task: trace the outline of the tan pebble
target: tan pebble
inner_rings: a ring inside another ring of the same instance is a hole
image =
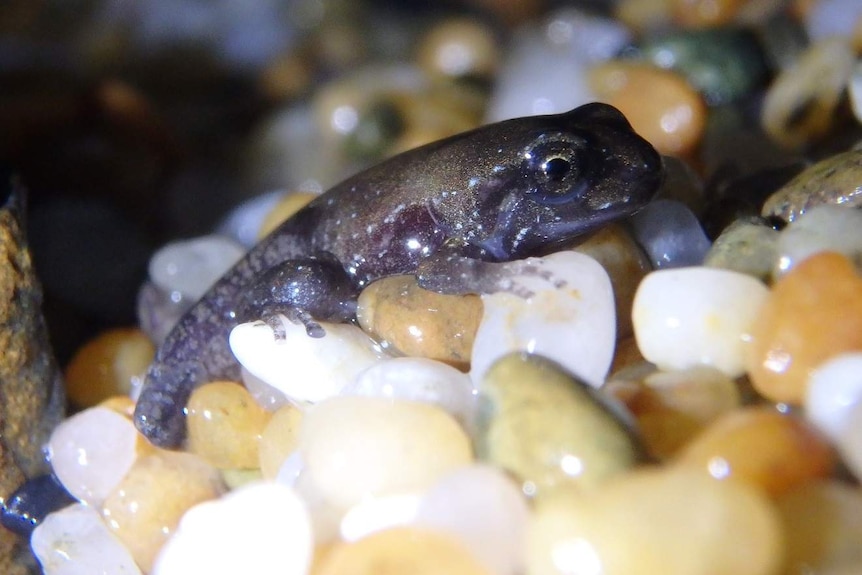
[[[474,295],[459,296],[439,294],[419,287],[414,276],[393,276],[372,283],[359,295],[357,317],[361,327],[370,334],[391,344],[405,355],[439,360],[461,368],[468,367],[476,331],[481,320],[483,308],[481,299]]]
[[[858,275],[851,260],[836,252],[822,252],[806,259],[798,264],[775,283],[751,330],[751,342],[746,349],[746,365],[753,385],[759,393],[774,401],[801,404],[805,397],[811,371],[828,359],[845,352],[862,350],[862,279]]]
[[[135,380],[141,378],[154,357],[155,347],[146,335],[141,330],[134,328],[117,328],[102,333],[82,346],[71,359],[65,370],[65,381],[68,399],[77,407],[84,408],[93,406],[105,399],[118,394],[128,395],[131,391]]]
[[[765,94],[761,115],[761,126],[775,141],[789,148],[798,148],[825,135],[830,129],[836,116],[835,112],[849,80],[855,56],[847,38],[831,37],[812,45],[800,56],[796,64],[783,71],[773,82]]]
[[[269,422],[262,432],[259,444],[259,465],[263,477],[267,479],[275,479],[282,465],[289,455],[295,451],[298,445],[299,432],[304,413],[293,405],[285,405],[274,412]]]
[[[835,453],[825,438],[808,422],[796,416],[783,414],[772,408],[752,407],[733,411],[716,420],[682,449],[675,460],[678,465],[695,468],[716,479],[743,482],[760,488],[772,496],[778,496],[807,482],[830,475],[836,463]]]
[[[310,68],[310,62],[295,50],[292,50],[272,61],[262,72],[259,81],[262,92],[272,101],[281,101],[298,95],[304,91],[310,84],[313,72]]]
[[[678,74],[646,64],[617,61],[608,61],[593,68],[589,74],[589,83],[591,88],[601,100],[618,108],[628,119],[637,133],[654,145],[661,154],[683,156],[691,152],[701,140],[706,123],[706,107],[700,95]]]
[[[740,8],[746,4],[741,0],[672,0],[672,9],[674,21],[677,25],[686,28],[703,28],[725,24],[732,22]]]
[[[161,451],[146,457],[139,458],[126,476],[102,505],[102,515],[111,530],[127,547],[143,571],[149,571],[157,553],[173,532],[184,512],[197,503],[218,497],[224,489],[217,471],[200,458],[192,454]]]
[[[637,245],[628,232],[620,225],[612,224],[603,228],[573,249],[590,256],[598,261],[607,271],[613,287],[617,325],[617,337],[620,339],[633,334],[631,311],[635,293],[639,283],[651,269],[649,261],[641,248]]]
[[[314,405],[306,413],[300,435],[300,451],[305,464],[304,472],[323,497],[336,505],[348,507],[368,497],[418,492],[427,488],[446,473],[473,460],[469,437],[450,415],[438,407],[423,403],[356,396],[331,398]]]
[[[126,416],[132,419],[136,404],[133,399],[126,395],[117,395],[106,398],[97,405],[100,407],[104,407],[111,410]]]
[[[251,483],[259,481],[263,478],[260,469],[246,469],[223,469],[219,470],[222,481],[229,490],[234,490]]]
[[[855,53],[859,54],[862,53],[862,16],[857,18],[852,35],[852,45]]]
[[[492,77],[500,64],[501,54],[492,30],[482,22],[469,18],[453,18],[442,21],[431,28],[420,41],[417,53],[417,60],[420,67],[430,74],[451,78],[468,77]]]
[[[749,486],[717,482],[691,471],[645,469],[623,475],[597,490],[584,494],[570,490],[559,491],[539,500],[527,537],[527,572],[531,575],[558,575],[578,573],[600,573],[604,575],[698,575],[721,574],[746,575],[775,575],[781,559],[781,533],[777,515],[767,498]]]
[[[673,16],[673,0],[620,0],[614,4],[615,17],[632,30],[638,32],[645,32],[665,28],[671,25]]]
[[[266,236],[282,223],[291,217],[318,195],[310,192],[292,192],[282,197],[276,205],[268,212],[261,225],[258,235],[258,240]]]
[[[862,562],[862,506],[862,492],[858,485],[851,485],[833,480],[810,483],[787,493],[777,500],[776,504],[784,526],[785,540],[785,573],[825,573],[828,568],[837,567],[850,562]]]
[[[256,403],[244,386],[233,382],[221,381],[208,383],[196,388],[188,400],[187,409],[188,446],[190,451],[199,455],[215,466],[221,468],[253,468],[259,466],[258,445],[263,431],[272,415]]]
[[[490,575],[466,549],[463,545],[446,534],[410,527],[385,530],[368,536],[353,543],[339,545],[329,550],[322,558],[317,568],[312,570],[313,575]]]

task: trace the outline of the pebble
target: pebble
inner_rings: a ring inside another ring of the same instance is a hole
[[[844,464],[857,480],[862,477],[862,408],[859,404],[855,404],[849,411],[840,434],[837,438],[835,444],[836,448],[842,455]]]
[[[90,506],[82,504],[74,504],[50,515],[35,529],[31,538],[31,547],[42,568],[43,575],[89,575],[100,574],[123,575],[141,575],[141,571],[124,545],[114,537],[102,520],[97,510]]]
[[[804,403],[806,417],[834,442],[847,432],[846,431],[851,414],[862,401],[862,352],[839,355],[823,363],[811,372]]]
[[[155,347],[147,335],[141,330],[134,328],[117,328],[103,332],[80,347],[65,368],[64,377],[67,398],[78,408],[92,407],[110,397],[118,395],[129,395],[141,385],[143,375],[155,356]]]
[[[799,148],[826,135],[830,129],[836,116],[835,112],[850,78],[855,56],[848,38],[843,37],[831,37],[812,44],[800,57],[796,64],[784,70],[774,79],[765,95],[761,115],[761,124],[764,130],[779,143],[789,148]]]
[[[129,418],[105,407],[93,407],[67,418],[54,429],[47,446],[47,453],[54,473],[69,493],[82,502],[98,507],[124,478],[139,457],[149,452],[153,449],[138,432]]]
[[[745,372],[747,341],[769,292],[765,285],[750,276],[734,271],[703,267],[690,267],[655,271],[648,275],[640,285],[636,294],[632,311],[635,335],[640,349],[646,359],[669,371],[701,365],[712,365],[734,379]]]
[[[550,358],[596,388],[603,383],[611,363],[616,335],[615,305],[613,291],[607,272],[597,261],[586,255],[570,251],[563,251],[544,257],[527,260],[551,276],[551,281],[534,275],[520,275],[513,273],[511,279],[515,286],[528,292],[526,297],[507,292],[483,295],[484,313],[474,342],[470,376],[477,384],[493,362],[512,351],[527,351]]]
[[[258,445],[258,464],[264,479],[275,479],[286,459],[297,449],[299,440],[299,431],[301,427],[304,415],[302,411],[293,405],[285,405],[274,412],[260,434]]]
[[[283,190],[279,189],[251,197],[232,208],[216,227],[215,231],[218,235],[234,239],[241,245],[250,248],[259,241],[259,231],[264,220],[279,202],[288,193]]]
[[[740,0],[672,0],[670,3],[674,21],[679,26],[685,28],[707,28],[732,23],[739,10],[746,3]]]
[[[210,235],[192,239],[168,243],[153,255],[149,263],[149,278],[158,288],[171,295],[172,300],[185,299],[189,306],[202,297],[206,290],[244,255],[245,249],[240,245],[227,237],[216,235]]]
[[[692,152],[702,137],[706,120],[706,107],[700,95],[677,73],[645,64],[617,60],[605,62],[592,68],[588,75],[589,86],[601,101],[617,107],[627,118],[636,132],[646,139],[662,154],[678,156],[684,156]]]
[[[472,429],[475,416],[475,402],[476,392],[469,376],[444,363],[420,357],[400,357],[378,362],[359,374],[354,381],[343,389],[341,394],[347,396],[351,395],[415,401],[431,404],[443,409],[453,417],[467,430]]]
[[[814,254],[824,251],[839,252],[856,261],[862,261],[862,211],[838,205],[825,204],[809,208],[782,231],[778,238],[778,257],[774,276],[779,277],[794,267],[797,263]]]
[[[198,503],[219,497],[224,489],[218,471],[196,455],[185,453],[160,451],[153,454],[139,458],[129,472],[105,500],[101,509],[104,520],[112,532],[127,548],[143,571],[150,572],[155,558],[161,548],[174,532],[180,519],[187,510]]]
[[[711,245],[698,219],[692,211],[682,203],[673,200],[657,199],[629,219],[634,238],[646,253],[653,268],[659,269],[701,265]]]
[[[804,18],[805,29],[814,41],[836,36],[852,36],[854,29],[854,25],[862,20],[862,6],[853,0],[820,0],[810,4]]]
[[[242,385],[228,381],[209,382],[196,388],[189,398],[186,409],[186,423],[188,431],[188,450],[200,456],[214,466],[221,469],[256,468],[259,464],[258,447],[264,429],[269,422],[271,414],[258,405],[249,393]]]
[[[375,533],[355,542],[338,545],[324,554],[318,565],[310,571],[312,575],[402,575],[408,573],[412,575],[491,575],[461,544],[448,535],[414,527],[400,527]]]
[[[764,223],[751,219],[741,218],[728,225],[715,240],[704,258],[703,266],[730,270],[749,275],[765,282],[771,278],[775,265],[778,260],[778,244],[779,232]]]
[[[414,524],[421,497],[415,493],[368,498],[350,508],[344,515],[340,522],[339,528],[341,539],[346,542],[351,542],[359,540],[373,533],[384,530]]]
[[[638,441],[622,416],[622,410],[610,407],[609,398],[603,398],[590,386],[567,373],[556,364],[540,356],[521,353],[512,353],[498,360],[487,372],[480,385],[479,409],[480,419],[476,450],[480,461],[503,468],[515,476],[529,495],[540,494],[569,484],[589,488],[596,487],[611,477],[628,470],[643,458]]]
[[[310,519],[303,503],[292,488],[272,482],[255,482],[233,491],[221,499],[198,504],[185,513],[171,538],[164,547],[155,562],[151,575],[186,575],[192,573],[226,574],[231,573],[253,573],[257,575],[306,575],[312,558],[313,544]]]
[[[859,182],[862,175],[862,149],[843,152],[820,161],[809,167],[771,195],[763,205],[762,212],[763,217],[775,217],[788,222],[792,222],[801,216],[805,211],[822,204],[835,204],[845,207],[862,207],[862,196],[858,191]]]
[[[305,464],[304,472],[326,500],[346,508],[368,497],[409,493],[425,490],[446,472],[472,461],[472,450],[468,436],[455,420],[440,408],[423,403],[367,397],[335,397],[314,405],[307,411],[300,434],[299,448]]]
[[[464,544],[488,571],[497,575],[514,575],[523,573],[524,555],[523,543],[530,511],[519,485],[499,468],[481,464],[475,464],[457,469],[441,479],[420,499],[415,519],[416,525],[450,534]]]
[[[501,51],[492,29],[481,21],[473,18],[462,17],[446,19],[434,25],[420,39],[417,49],[416,59],[420,67],[430,75],[450,79],[468,78],[489,80],[493,78],[501,62]]]
[[[862,537],[862,492],[857,485],[852,485],[833,480],[811,482],[785,494],[775,502],[782,521],[785,540],[785,573],[831,573],[830,568],[836,568],[851,562],[862,562],[862,548],[858,545]]]
[[[539,501],[528,530],[527,545],[527,572],[533,575],[546,575],[575,573],[613,575],[703,575],[721,573],[740,575],[772,575],[778,572],[782,554],[782,533],[776,512],[762,494],[749,486],[719,482],[689,471],[646,469],[626,474],[587,494],[571,490],[560,490]]]
[[[832,448],[823,436],[810,424],[798,416],[783,414],[771,407],[750,407],[729,412],[716,420],[684,447],[675,460],[678,465],[698,469],[705,474],[718,480],[738,481],[755,486],[774,497],[778,496],[810,481],[830,476],[835,466],[836,458]]]
[[[290,400],[297,403],[316,402],[337,395],[359,373],[387,355],[356,325],[321,323],[327,334],[321,338],[308,337],[305,327],[282,318],[285,333],[284,339],[276,340],[270,327],[261,321],[242,324],[233,329],[229,339],[232,352],[247,371],[267,384],[282,392]]]
[[[862,123],[862,60],[857,60],[853,68],[848,90],[848,98],[850,102],[852,111],[858,123]],[[862,41],[859,46],[853,46],[858,53],[862,47]],[[862,24],[859,25],[860,31],[862,31]],[[862,23],[862,18],[858,21]],[[862,34],[859,38],[862,39]]]
[[[545,37],[551,44],[566,48],[569,59],[582,60],[591,63],[598,63],[613,58],[631,41],[632,35],[626,26],[615,20],[598,15],[590,11],[573,7],[562,7],[552,12],[544,22]]]
[[[0,526],[28,540],[34,529],[40,525],[48,514],[61,509],[77,501],[72,497],[52,474],[46,474],[28,480],[8,496],[0,501]]]
[[[850,260],[838,253],[822,252],[804,260],[776,282],[751,327],[751,341],[746,347],[746,367],[754,388],[762,395],[773,401],[800,404],[805,400],[810,372],[827,360],[843,353],[862,350],[862,301],[859,297],[862,281]]]
[[[255,235],[258,241],[262,239],[274,230],[282,223],[290,218],[302,208],[319,195],[315,193],[306,191],[294,191],[294,192],[283,194],[273,206],[269,209],[260,225],[258,233]]]
[[[405,275],[387,277],[372,283],[361,292],[357,304],[357,321],[362,328],[378,341],[384,341],[405,355],[439,360],[461,368],[468,368],[476,331],[482,316],[482,300],[476,295],[453,295],[441,294],[418,287],[416,276]]]
[[[274,412],[290,402],[283,392],[250,373],[247,369],[240,368],[240,377],[243,384],[247,390],[254,399],[256,403],[268,411]]]

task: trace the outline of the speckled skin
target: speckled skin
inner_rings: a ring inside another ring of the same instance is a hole
[[[396,274],[416,273],[423,286],[456,294],[495,288],[489,262],[501,262],[536,254],[638,210],[650,200],[662,180],[662,160],[656,151],[633,131],[619,111],[604,104],[589,104],[564,114],[508,120],[448,138],[398,155],[350,178],[320,196],[261,241],[186,314],[165,341],[147,375],[135,414],[136,425],[152,442],[165,447],[179,446],[185,435],[183,408],[195,384],[215,379],[238,378],[238,367],[229,349],[227,337],[251,303],[244,294],[255,292],[255,279],[278,267],[287,271],[287,282],[297,278],[289,271],[297,266],[316,266],[313,257],[324,254],[323,259],[342,263],[344,290],[311,285],[313,291],[316,307],[295,315],[299,318],[339,318],[346,293],[354,294],[374,279]],[[313,322],[306,324],[310,334],[314,335]]]

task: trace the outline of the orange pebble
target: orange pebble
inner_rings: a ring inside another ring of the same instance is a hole
[[[810,373],[827,359],[845,352],[862,350],[862,279],[857,275],[853,263],[845,256],[832,252],[822,252],[803,261],[775,283],[751,330],[752,340],[747,350],[746,364],[753,386],[761,394],[774,401],[800,404],[804,399]]]
[[[679,465],[697,467],[717,479],[739,480],[760,487],[774,497],[815,479],[829,476],[835,464],[836,457],[828,442],[808,423],[796,416],[783,414],[771,408],[756,407],[732,411],[715,421],[683,448],[676,459]]]
[[[682,27],[689,28],[702,28],[724,24],[731,22],[739,10],[746,3],[739,0],[672,0],[672,12],[675,23]]]
[[[630,122],[637,133],[646,139],[663,154],[680,156],[691,152],[698,144],[704,131],[706,119],[706,107],[700,95],[685,79],[676,73],[646,64],[617,61],[609,61],[592,69],[589,74],[589,86],[601,100],[620,109]]]
[[[270,233],[282,223],[291,217],[318,195],[310,192],[294,192],[283,196],[267,214],[262,223],[257,237],[261,239]]]
[[[123,395],[115,395],[117,396],[112,396],[100,402],[97,406],[104,407],[127,417],[132,418],[135,410],[135,402],[131,397]]]
[[[120,328],[105,331],[85,344],[79,349],[66,367],[65,376],[66,389],[68,398],[76,407],[84,408],[93,406],[114,395],[129,395],[133,384],[133,379],[141,377],[154,357],[155,347],[146,335],[141,330],[134,328]]]

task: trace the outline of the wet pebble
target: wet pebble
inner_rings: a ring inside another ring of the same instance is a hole
[[[296,191],[284,195],[274,204],[264,217],[257,234],[257,240],[262,239],[276,228],[282,223],[291,217],[312,200],[318,196],[318,194],[305,191]]]
[[[304,415],[302,411],[293,405],[285,405],[274,412],[261,433],[258,448],[259,466],[264,479],[275,479],[286,459],[297,449],[299,440],[299,433]]]
[[[801,261],[815,253],[826,251],[839,252],[856,261],[862,261],[862,211],[839,205],[818,205],[808,209],[783,230],[778,237],[778,258],[774,275],[779,277]]]
[[[800,404],[804,401],[811,371],[827,360],[843,353],[862,350],[862,302],[859,298],[862,282],[850,260],[836,252],[822,252],[805,259],[775,283],[751,327],[751,341],[746,347],[746,366],[753,385],[758,392],[773,401]]]
[[[473,460],[469,437],[455,420],[440,408],[419,402],[366,397],[335,397],[316,404],[307,411],[301,430],[299,447],[305,466],[303,472],[325,498],[346,508],[369,497],[420,491],[428,487],[444,474]]]
[[[746,344],[760,310],[767,298],[768,290],[763,283],[747,275],[734,271],[703,267],[691,267],[655,271],[648,275],[639,286],[632,310],[635,334],[640,349],[646,359],[667,370],[684,369],[699,365],[714,366],[731,377],[738,377],[745,372]]]
[[[671,200],[658,199],[652,202],[632,217],[630,221],[633,236],[646,253],[651,265],[657,269],[701,265],[711,245],[698,219],[692,211],[682,203]]]
[[[855,410],[856,406],[862,403],[862,353],[857,352],[839,355],[823,363],[811,372],[804,403],[806,417],[815,424],[820,430],[834,441],[845,435],[849,419]]]
[[[313,542],[309,516],[303,503],[291,488],[272,482],[256,482],[235,490],[217,501],[205,502],[191,508],[183,516],[173,535],[160,553],[151,572],[154,575],[183,575],[191,573],[253,573],[257,575],[305,575],[311,562]]]
[[[736,220],[724,229],[707,252],[703,264],[708,267],[726,269],[746,274],[763,281],[769,281],[778,258],[778,244],[779,232],[762,222],[744,218]]]
[[[604,380],[612,360],[616,333],[615,306],[612,286],[607,273],[601,265],[589,256],[571,251],[563,251],[545,257],[528,260],[551,278],[545,279],[535,274],[519,274],[516,261],[510,281],[526,293],[521,295],[505,292],[483,295],[484,313],[473,348],[471,376],[478,383],[494,361],[510,352],[522,350],[548,357],[597,388]]]
[[[339,529],[342,540],[346,542],[357,541],[373,533],[397,527],[408,526],[415,523],[418,508],[422,497],[417,494],[402,494],[368,498],[353,506],[345,513],[340,522]]]
[[[851,473],[856,477],[857,481],[862,477],[862,408],[858,402],[849,408],[840,431],[836,439],[836,447],[841,454],[844,462]]]
[[[59,510],[75,502],[75,500],[52,474],[45,474],[27,481],[8,496],[0,502],[0,526],[24,538],[29,538],[33,530],[42,523],[48,514]]]
[[[477,441],[477,455],[480,460],[507,470],[521,482],[526,494],[540,494],[565,485],[575,485],[587,488],[596,487],[611,477],[624,472],[640,461],[642,456],[639,443],[619,408],[610,408],[611,404],[588,385],[567,373],[551,361],[536,355],[512,353],[494,363],[483,378],[480,387],[480,423]]]
[[[415,276],[404,275],[385,278],[372,283],[361,292],[357,304],[357,319],[361,327],[379,341],[387,342],[405,355],[439,360],[464,368],[468,366],[475,336],[482,314],[482,301],[477,295],[446,295],[423,289],[418,286]]]
[[[160,289],[171,294],[174,299],[181,298],[188,300],[189,305],[196,302],[214,282],[239,260],[245,252],[244,248],[231,239],[216,234],[197,238],[169,243],[157,251],[152,257],[149,264],[149,275],[152,282]]]
[[[429,29],[419,41],[416,58],[420,67],[431,75],[451,79],[466,78],[487,80],[493,77],[500,64],[502,54],[493,30],[480,20],[463,17],[445,19]]]
[[[854,65],[848,89],[848,98],[850,102],[852,111],[858,123],[862,123],[862,60],[857,60]],[[862,41],[859,46],[853,46],[858,53],[862,47]],[[862,23],[862,17],[858,22]],[[862,34],[860,34],[860,40],[862,40]],[[859,27],[862,31],[862,24]]]

